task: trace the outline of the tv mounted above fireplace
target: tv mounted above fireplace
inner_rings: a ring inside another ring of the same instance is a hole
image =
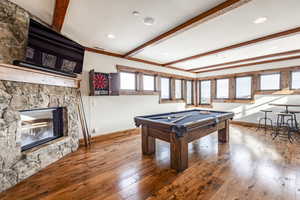
[[[84,47],[62,35],[48,27],[32,19],[30,19],[29,31],[28,36],[28,43],[26,53],[25,60],[20,61],[16,61],[13,63],[20,66],[43,70],[66,75],[74,75],[82,73],[84,53]]]

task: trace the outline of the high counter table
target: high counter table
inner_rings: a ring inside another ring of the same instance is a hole
[[[178,171],[184,171],[188,166],[188,143],[212,133],[218,130],[218,136],[219,142],[223,143],[228,142],[229,136],[229,120],[233,118],[234,113],[230,112],[194,109],[194,110],[167,113],[135,117],[134,120],[137,127],[142,126],[142,152],[146,155],[150,155],[155,153],[155,139],[160,139],[170,143],[171,168],[172,168]]]
[[[285,113],[289,113],[288,107],[300,107],[300,104],[287,104],[275,103],[271,103],[268,105],[277,106],[281,106],[285,107]]]

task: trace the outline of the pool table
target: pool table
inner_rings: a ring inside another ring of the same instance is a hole
[[[135,123],[137,127],[142,127],[142,151],[144,155],[150,155],[155,153],[155,139],[159,139],[170,143],[170,152],[171,168],[172,168],[178,171],[184,171],[188,166],[188,143],[212,133],[218,130],[218,140],[222,143],[228,142],[229,136],[229,122],[233,117],[235,113],[219,111],[210,110],[195,109],[183,111],[143,116],[138,116],[134,118]]]

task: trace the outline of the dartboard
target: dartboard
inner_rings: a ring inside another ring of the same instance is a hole
[[[91,70],[90,73],[90,95],[95,96],[105,95],[109,95],[110,93],[110,74],[108,73],[104,73],[96,72],[93,70]]]
[[[108,85],[109,81],[108,80],[108,76],[107,74],[99,73],[95,73],[94,80],[94,82],[93,80],[95,90],[103,90],[108,89]]]

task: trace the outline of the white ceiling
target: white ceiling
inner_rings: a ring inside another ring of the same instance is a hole
[[[207,70],[223,69],[221,70],[228,68],[226,67],[230,67],[229,70],[231,67],[232,66],[238,66],[246,64],[251,64],[264,61],[268,61],[284,58],[291,57],[300,56],[300,53],[298,53],[288,56],[277,56],[270,58],[258,59],[254,61],[250,61],[238,63],[229,65],[225,65],[216,67],[209,68],[201,70],[196,70],[196,72],[202,72],[200,71],[205,72]],[[236,69],[238,68],[234,68],[232,69]],[[243,67],[238,67],[241,68]],[[298,58],[297,60],[299,60]],[[275,63],[274,61],[273,63]]]
[[[136,57],[166,63],[186,57],[213,50],[249,40],[296,27],[300,25],[300,0],[254,0],[246,4],[221,16],[208,21],[172,38],[160,43],[160,44],[148,48],[136,55]],[[254,24],[253,21],[259,17],[267,17],[268,19],[264,24]],[[167,52],[170,56],[165,56],[160,53]],[[188,62],[185,64],[189,66]]]
[[[97,46],[113,52],[124,53],[149,40],[156,36],[165,32],[171,28],[182,23],[204,11],[209,9],[218,4],[224,2],[224,0],[211,0],[207,1],[191,0],[187,1],[169,0],[115,0],[80,0],[72,0],[70,3],[62,32],[73,37],[91,47]],[[149,16],[155,18],[156,22],[153,26],[147,26],[143,24],[143,18]],[[113,34],[117,37],[112,40],[107,38],[107,34]],[[131,15],[133,11],[140,11],[140,16]]]
[[[296,34],[289,37],[287,37],[271,40],[265,42],[243,47],[242,48],[230,50],[223,52],[202,57],[184,62],[172,65],[172,66],[179,67],[185,69],[199,68],[212,65],[239,60],[243,59],[256,57],[271,54],[300,49],[300,34]],[[285,57],[292,56],[290,55],[286,55]],[[273,58],[267,58],[270,59],[275,59]]]
[[[23,8],[31,13],[45,22],[52,25],[53,13],[55,5],[55,0],[9,0],[19,5]]]
[[[222,75],[229,74],[240,73],[252,71],[256,71],[273,69],[284,68],[290,67],[299,66],[300,60],[300,59],[292,59],[294,60],[290,60],[278,62],[261,64],[251,66],[247,66],[238,68],[224,69],[216,71],[206,72],[201,73],[197,74],[197,77],[205,77]]]
[[[108,51],[120,53],[125,53],[129,51],[197,15],[225,1],[226,0],[211,0],[207,1],[191,0],[186,1],[170,0],[128,0],[124,1],[116,0],[71,0],[63,26],[62,33],[70,37],[88,47],[93,47],[98,46]],[[300,0],[253,0],[237,8],[196,26],[186,31],[176,35],[153,46],[147,48],[133,57],[153,61],[160,63],[167,63],[179,59],[214,50],[238,43],[243,42],[264,36],[300,26]],[[189,69],[203,67],[216,64],[291,50],[300,49],[300,34],[296,34],[288,37],[267,41],[244,47],[175,64],[172,66],[184,69]],[[10,0],[20,5],[49,24],[51,24],[54,10],[55,0]],[[153,17],[156,21],[153,26],[147,26],[143,24],[142,19],[148,16]],[[267,22],[260,24],[254,24],[253,21],[259,17],[267,17]],[[114,39],[108,39],[106,34],[112,34],[117,37]],[[140,12],[140,16],[135,16],[131,14],[135,10]]]

